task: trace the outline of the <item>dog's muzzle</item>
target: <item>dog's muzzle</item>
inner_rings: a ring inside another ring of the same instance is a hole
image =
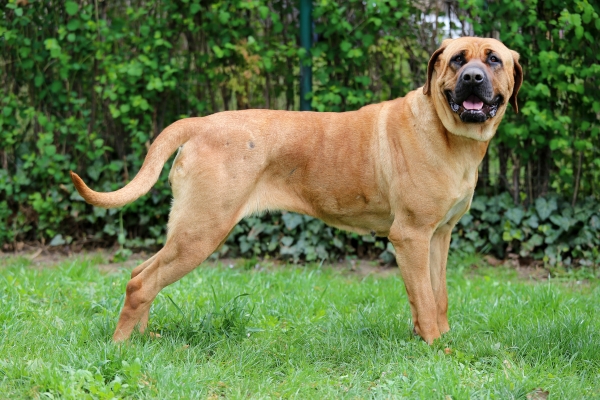
[[[461,102],[454,99],[451,92],[447,90],[446,94],[449,105],[452,110],[459,115],[461,121],[466,122],[482,123],[495,116],[499,107],[503,103],[503,99],[502,95],[498,95],[492,102],[487,103],[478,97],[477,95],[471,94],[468,98]]]
[[[460,74],[459,78],[454,91],[447,90],[445,93],[447,98],[448,103],[453,112],[457,113],[463,122],[472,123],[482,123],[495,116],[499,107],[504,101],[503,95],[495,95],[490,80],[487,76],[486,72],[477,66],[468,67],[468,64]]]

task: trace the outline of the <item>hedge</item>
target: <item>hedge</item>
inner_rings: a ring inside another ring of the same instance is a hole
[[[0,243],[9,250],[22,240],[46,245],[107,246],[117,242],[126,247],[156,247],[163,242],[171,195],[165,171],[150,194],[119,210],[100,210],[83,203],[71,185],[67,171],[76,170],[97,190],[110,191],[123,186],[138,170],[150,143],[165,126],[182,117],[207,115],[222,110],[252,108],[298,109],[299,58],[306,56],[298,44],[298,11],[296,2],[255,0],[220,1],[180,0],[114,2],[9,0],[1,5],[0,34],[0,214]],[[318,111],[343,111],[401,96],[423,84],[428,57],[449,32],[498,37],[520,53],[526,79],[520,93],[521,114],[509,111],[480,169],[479,198],[496,199],[531,214],[542,200],[567,204],[574,210],[584,207],[598,210],[600,174],[599,135],[600,96],[598,92],[600,19],[600,4],[583,1],[496,1],[462,0],[442,9],[407,0],[345,1],[314,1],[314,46],[311,56],[314,78],[312,105]],[[307,217],[285,214],[247,218],[233,233],[226,246],[227,253],[248,256],[270,254],[274,256],[313,259],[350,256],[391,258],[386,241],[337,231]],[[472,225],[456,231],[457,244],[481,251],[493,251],[497,255],[534,246],[527,256],[542,257],[551,242],[532,246],[539,240],[525,224],[517,228],[525,235],[494,243],[481,243],[489,231],[506,233],[504,224],[476,231],[478,218],[474,208]],[[573,244],[580,230],[566,230],[556,237],[569,248],[559,259],[593,257]],[[443,25],[444,15],[451,15],[452,26]],[[594,241],[599,232],[590,224]]]

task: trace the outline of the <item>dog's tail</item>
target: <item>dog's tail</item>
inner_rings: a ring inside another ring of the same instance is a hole
[[[77,174],[71,171],[71,178],[79,194],[89,203],[95,206],[106,208],[114,208],[123,206],[135,200],[148,192],[152,186],[156,183],[163,167],[170,155],[174,153],[176,149],[189,140],[193,130],[188,122],[188,124],[183,120],[175,123],[164,129],[152,144],[140,170],[133,180],[124,187],[114,192],[97,192],[89,188]]]

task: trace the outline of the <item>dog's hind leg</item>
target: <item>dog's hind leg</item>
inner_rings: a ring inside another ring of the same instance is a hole
[[[132,270],[131,274],[131,278],[133,278],[138,275],[146,268],[150,265],[155,258],[156,258],[157,254],[156,254],[150,258],[142,263]]]
[[[131,278],[134,278],[150,265],[157,256],[156,254],[135,268],[131,273]],[[142,333],[144,332],[148,324],[150,307],[147,307],[146,311],[143,314],[138,324],[139,332]]]
[[[237,218],[231,220],[219,227],[212,224],[197,224],[193,217],[185,221],[181,221],[177,224],[169,223],[172,228],[165,246],[152,258],[135,269],[132,278],[127,284],[125,301],[113,338],[116,343],[128,339],[136,325],[140,322],[140,330],[145,330],[151,304],[157,295],[163,288],[180,279],[199,265],[218,247],[237,222]]]
[[[136,268],[132,274],[132,279],[127,283],[125,302],[113,338],[114,342],[128,339],[138,322],[141,332],[146,328],[150,306],[160,290],[181,278],[201,264],[225,239],[240,219],[249,212],[248,204],[256,202],[257,183],[259,179],[260,167],[250,174],[247,164],[219,162],[223,158],[218,149],[210,147],[206,150],[206,143],[198,139],[198,142],[188,142],[180,152],[175,160],[169,176],[172,187],[174,200],[169,219],[165,246],[152,259]],[[236,178],[242,171],[246,179]]]

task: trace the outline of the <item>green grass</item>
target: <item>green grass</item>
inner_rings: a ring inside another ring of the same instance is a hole
[[[596,278],[578,283],[577,278],[539,283],[519,279],[514,271],[503,268],[470,267],[478,258],[451,259],[448,280],[452,331],[431,347],[412,335],[408,303],[401,280],[398,275],[363,277],[326,266],[284,267],[257,270],[243,262],[232,268],[225,266],[200,268],[159,294],[151,313],[149,331],[160,333],[160,338],[136,334],[126,345],[114,345],[110,339],[118,316],[129,271],[104,273],[94,266],[103,261],[96,258],[63,261],[58,267],[35,269],[23,258],[0,259],[0,398],[186,398],[408,398],[412,399],[523,398],[549,393],[551,398],[600,398],[600,286]]]

